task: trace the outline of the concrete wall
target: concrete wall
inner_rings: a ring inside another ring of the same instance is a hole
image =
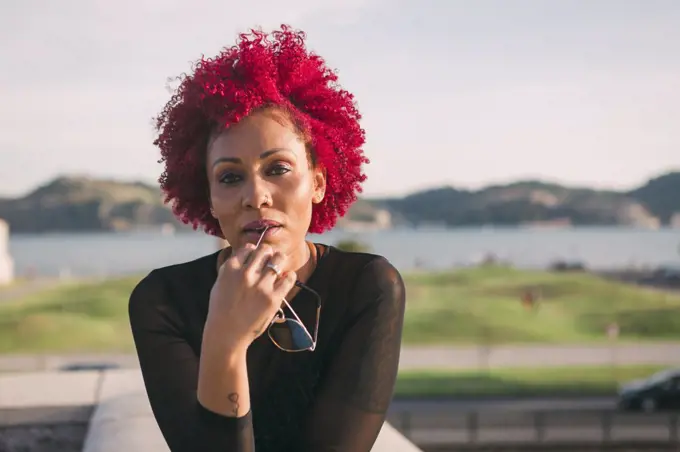
[[[0,218],[0,285],[7,284],[14,280],[14,263],[9,253],[9,224]]]

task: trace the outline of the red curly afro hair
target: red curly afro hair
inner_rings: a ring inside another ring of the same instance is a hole
[[[257,110],[272,108],[284,112],[305,139],[313,164],[321,164],[326,170],[326,192],[322,202],[313,206],[309,233],[320,233],[333,227],[339,217],[343,216],[361,191],[361,183],[367,178],[362,172],[362,164],[369,163],[362,150],[366,136],[359,124],[361,117],[355,106],[353,96],[337,85],[337,75],[327,67],[322,58],[306,49],[304,32],[292,30],[288,25],[269,34],[254,30],[239,35],[238,45],[223,49],[219,55],[211,59],[201,58],[194,66],[193,74],[179,76],[179,86],[156,120],[157,137],[153,144],[159,147],[165,168],[159,179],[166,203],[171,203],[175,215],[183,222],[212,235],[223,237],[219,224],[210,213],[209,191],[205,163],[208,140],[215,131],[227,128]]]

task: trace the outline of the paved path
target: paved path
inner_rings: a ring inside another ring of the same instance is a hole
[[[489,349],[481,347],[405,347],[402,352],[400,369],[437,368],[459,369],[552,367],[561,366],[588,365],[649,365],[680,366],[680,343],[654,343],[652,344],[588,345],[558,345],[500,346]]]
[[[56,287],[64,282],[54,278],[46,278],[42,279],[38,279],[30,281],[21,281],[9,286],[0,286],[0,302],[6,302],[15,300],[41,291],[49,288]]]
[[[405,347],[402,352],[400,370],[427,368],[452,369],[460,370],[490,368],[519,368],[590,365],[645,365],[680,366],[680,343],[656,343],[654,344],[630,344],[615,346],[599,345],[595,346],[575,345],[500,346],[489,350],[479,347]],[[99,365],[106,364],[125,368],[138,367],[136,355],[126,354],[115,355],[111,354],[73,355],[0,355],[0,372],[50,370],[57,370],[74,365]]]
[[[85,279],[86,278],[66,277],[62,278],[52,277],[43,277],[24,281],[19,281],[14,284],[7,286],[0,286],[0,303],[14,301],[43,291],[49,289],[56,288],[60,286],[82,282],[95,282],[99,279],[93,277]]]

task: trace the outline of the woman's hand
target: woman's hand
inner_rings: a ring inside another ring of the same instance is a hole
[[[279,275],[272,269],[267,267],[268,263],[283,269],[286,260],[283,254],[276,252],[268,245],[262,244],[258,247],[253,244],[248,244],[243,248],[237,251],[220,266],[217,278],[210,295],[209,310],[206,328],[210,325],[215,326],[226,347],[244,350],[259,336],[264,332],[280,307],[283,299],[293,287],[296,280],[296,273],[290,272]]]

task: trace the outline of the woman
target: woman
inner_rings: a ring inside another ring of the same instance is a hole
[[[158,144],[166,168],[159,182],[177,217],[227,241],[232,246],[190,262],[154,270],[135,287],[129,302],[130,321],[148,397],[162,434],[173,452],[219,451],[240,452],[369,452],[385,419],[397,375],[405,300],[403,282],[397,270],[383,257],[365,253],[352,253],[305,240],[306,233],[329,230],[354,201],[364,178],[362,172],[364,135],[351,95],[335,86],[336,76],[320,58],[304,49],[304,34],[285,27],[269,35],[259,32],[240,36],[240,42],[215,58],[200,60],[192,75],[186,76],[157,120]]]

